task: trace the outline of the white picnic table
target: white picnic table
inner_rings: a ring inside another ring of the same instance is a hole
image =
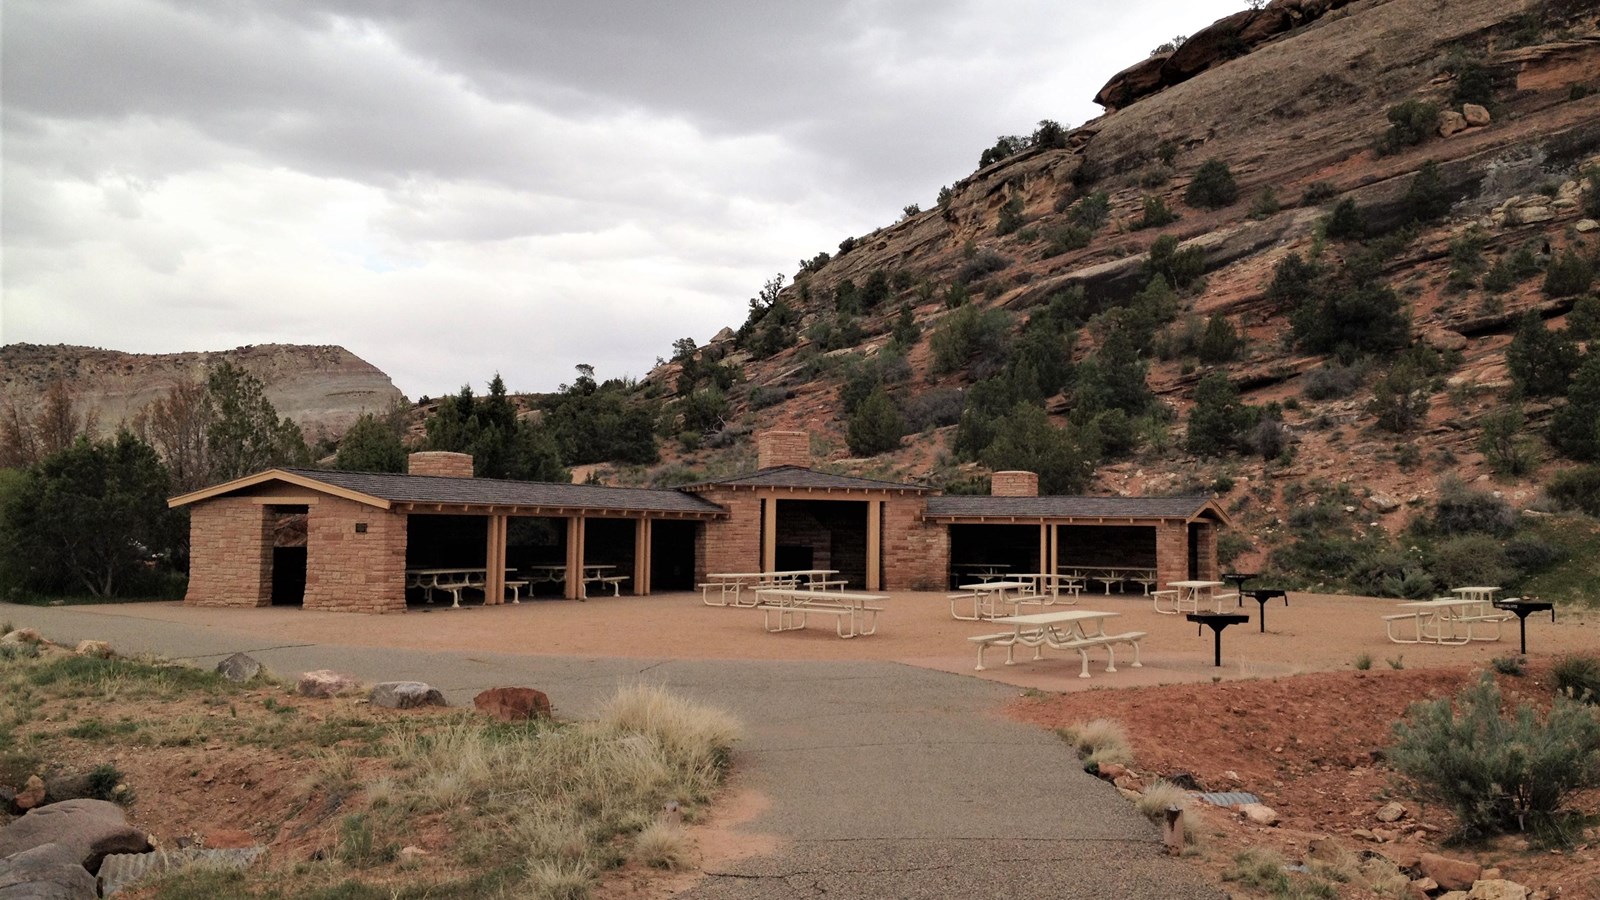
[[[453,599],[452,608],[460,608],[461,593],[467,589],[483,590],[486,586],[487,567],[456,567],[452,568],[411,568],[405,570],[406,588],[418,588],[424,590],[429,604],[433,603],[433,590],[451,592]],[[526,584],[520,581],[507,581],[507,587],[513,587],[516,595],[512,602],[520,603],[520,588]],[[505,571],[510,575],[514,574],[514,570],[509,568]]]
[[[599,583],[611,586],[615,596],[620,596],[620,584],[628,578],[609,574],[620,567],[616,565],[604,564],[586,564],[581,567],[582,573],[582,584],[580,588],[580,597],[586,599],[588,584]],[[531,581],[541,583],[563,583],[567,579],[567,566],[563,564],[550,564],[548,565],[535,565],[526,567]]]
[[[952,619],[964,621],[992,620],[1005,614],[1001,608],[1001,604],[1010,604],[1014,607],[1023,603],[1036,603],[1043,607],[1046,598],[1033,593],[1033,582],[1017,580],[999,580],[960,585],[958,589],[966,593],[948,595]],[[963,600],[972,600],[972,615],[962,615],[956,605]],[[1012,596],[1007,596],[1007,591],[1014,592]]]
[[[1451,592],[1462,598],[1489,602],[1493,602],[1494,595],[1503,589],[1497,586],[1468,586],[1464,587],[1451,588]]]
[[[839,569],[809,569],[758,572],[706,573],[707,582],[701,584],[703,604],[710,606],[725,606],[752,607],[758,605],[759,599],[744,600],[744,591],[746,587],[758,590],[762,588],[792,588],[800,586],[803,581],[807,587],[844,589],[845,581],[829,577],[839,574]],[[716,594],[716,600],[712,598],[713,590]]]
[[[1490,600],[1481,596],[1438,597],[1432,600],[1404,602],[1396,605],[1407,612],[1383,616],[1387,638],[1393,643],[1433,643],[1449,645],[1464,645],[1474,640],[1485,641],[1499,641],[1502,624],[1512,618],[1511,614],[1495,608]],[[1494,625],[1493,637],[1482,637],[1473,634],[1474,625]],[[1411,636],[1395,634],[1395,625],[1409,621],[1413,628]]]
[[[1105,620],[1118,617],[1120,613],[1092,610],[1069,610],[1001,617],[993,620],[996,625],[1010,626],[1012,630],[968,638],[978,645],[978,671],[984,670],[983,660],[984,652],[989,646],[1005,646],[1007,650],[1007,665],[1015,664],[1014,651],[1018,645],[1035,648],[1033,660],[1040,660],[1045,647],[1076,652],[1080,655],[1082,666],[1079,678],[1089,678],[1088,649],[1104,647],[1108,654],[1107,672],[1116,672],[1114,644],[1121,643],[1131,646],[1135,655],[1131,666],[1140,667],[1138,641],[1146,635],[1143,631],[1109,635],[1105,631]]]
[[[1063,593],[1067,594],[1069,599],[1064,600],[1069,604],[1076,603],[1083,586],[1081,580],[1073,576],[1059,573],[1017,573],[1008,576],[1008,580],[1025,582],[1029,583],[1034,594],[1045,597],[1044,605],[1052,605],[1062,598]]]
[[[845,639],[876,634],[877,614],[884,609],[880,604],[889,598],[885,595],[807,588],[768,588],[755,589],[758,601],[755,607],[762,610],[764,627],[770,634],[805,628],[808,615],[831,615],[834,619],[838,636]],[[777,625],[773,625],[773,614],[777,615]]]
[[[1109,594],[1111,585],[1126,582],[1140,583],[1146,596],[1150,593],[1150,589],[1156,580],[1156,574],[1154,569],[1146,567],[1086,566],[1059,566],[1059,571],[1069,574],[1074,578],[1098,581],[1104,585],[1104,593]]]
[[[1154,609],[1157,613],[1175,615],[1189,613],[1198,613],[1200,604],[1204,602],[1214,607],[1213,612],[1221,612],[1223,601],[1229,599],[1237,599],[1237,593],[1215,593],[1213,589],[1225,586],[1225,582],[1204,580],[1168,581],[1167,589],[1155,591],[1151,595]],[[1172,602],[1172,609],[1163,609],[1163,601]]]

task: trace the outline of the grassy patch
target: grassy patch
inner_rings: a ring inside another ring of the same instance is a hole
[[[1522,586],[1524,594],[1566,605],[1600,608],[1600,593],[1594,590],[1595,584],[1600,583],[1600,523],[1586,517],[1572,516],[1559,516],[1539,519],[1524,528],[1559,549],[1562,557],[1554,566],[1527,579]]]

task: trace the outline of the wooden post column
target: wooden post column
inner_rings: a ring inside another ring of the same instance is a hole
[[[867,509],[866,590],[871,591],[882,591],[882,574],[881,570],[882,550],[882,500],[870,500],[867,504]]]
[[[1039,556],[1038,565],[1040,574],[1047,574],[1052,571],[1049,566],[1049,546],[1050,528],[1047,524],[1041,523],[1039,533]]]
[[[1050,574],[1057,574],[1060,568],[1059,557],[1059,524],[1052,523],[1049,527],[1049,568],[1045,571]]]
[[[633,593],[639,597],[650,593],[649,575],[651,566],[650,554],[651,520],[644,518],[636,520],[635,531],[634,566],[632,581],[634,588]]]
[[[508,520],[506,515],[489,515],[487,519],[487,539],[486,568],[484,584],[485,606],[504,603]]]
[[[581,516],[575,515],[567,519],[566,575],[564,585],[564,599],[582,599],[584,550],[584,521]]]
[[[761,557],[760,564],[761,571],[766,572],[776,571],[776,546],[778,518],[777,513],[777,498],[769,496],[763,500],[763,519]]]

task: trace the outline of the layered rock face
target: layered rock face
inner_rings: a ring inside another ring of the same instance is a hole
[[[202,381],[211,367],[227,360],[261,380],[278,413],[296,421],[309,439],[340,436],[362,412],[380,412],[405,399],[385,373],[339,346],[255,345],[226,351],[150,355],[65,345],[12,344],[0,348],[0,408],[34,409],[51,383],[62,382],[73,397],[77,414],[95,414],[101,434],[110,434],[122,423],[129,422],[151,402],[182,383]]]

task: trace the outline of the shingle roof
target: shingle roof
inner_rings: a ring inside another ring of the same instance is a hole
[[[928,498],[926,516],[931,517],[976,517],[980,516],[1046,518],[1190,519],[1213,504],[1209,497],[1122,497],[1054,496],[1020,497],[957,495]]]
[[[886,490],[921,493],[928,491],[925,487],[895,482],[826,473],[803,467],[789,465],[770,467],[751,473],[717,481],[689,486],[684,489],[693,491],[716,486],[839,489],[868,490]]]
[[[368,473],[295,468],[283,469],[292,474],[392,502],[402,502],[619,510],[647,512],[714,514],[726,512],[721,507],[703,499],[680,491],[475,478]]]

